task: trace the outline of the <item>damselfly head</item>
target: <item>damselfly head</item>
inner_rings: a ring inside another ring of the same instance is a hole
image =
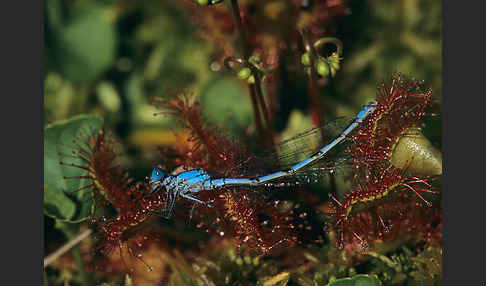
[[[152,192],[158,189],[161,185],[163,180],[166,176],[166,174],[162,169],[158,168],[154,168],[151,175],[149,182],[151,189]]]
[[[165,177],[165,173],[162,169],[158,168],[154,168],[151,175],[149,183],[151,184],[156,181],[160,181]]]

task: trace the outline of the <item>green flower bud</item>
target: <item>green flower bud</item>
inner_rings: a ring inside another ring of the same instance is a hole
[[[340,59],[338,55],[339,54],[333,53],[332,55],[328,57],[328,61],[331,67],[331,69],[338,70],[340,69]]]
[[[217,4],[222,2],[225,0],[192,0],[192,2],[196,3],[203,6],[207,6]]]
[[[301,60],[302,65],[306,66],[310,66],[311,62],[310,64],[310,57],[308,53],[307,52],[303,54],[302,53]]]
[[[330,71],[329,69],[329,65],[325,59],[319,58],[317,63],[315,67],[318,74],[322,76],[322,77],[326,77],[328,76]]]
[[[424,136],[419,128],[412,127],[405,130],[394,146],[389,159],[390,163],[396,167],[401,169],[406,168],[408,172],[413,174],[430,176],[442,174],[442,153],[434,147],[432,143]]]
[[[255,83],[255,79],[253,75],[250,75],[247,80],[248,83],[250,84],[254,84]]]
[[[238,78],[243,79],[247,79],[251,74],[251,70],[247,67],[245,67],[241,69],[237,74]]]
[[[249,62],[254,64],[257,65],[259,63],[261,63],[261,60],[260,56],[256,55],[251,55],[253,56],[250,56],[248,60],[249,60]]]

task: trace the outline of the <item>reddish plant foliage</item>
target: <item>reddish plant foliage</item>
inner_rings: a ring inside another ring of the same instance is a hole
[[[268,1],[252,0],[250,1],[239,1],[240,15],[247,34],[250,35],[249,42],[253,49],[259,51],[265,65],[277,66],[282,52],[296,45],[299,40],[295,31],[305,28],[318,37],[322,37],[332,20],[348,15],[349,11],[345,1],[313,1],[309,7],[302,7],[303,0],[283,1]],[[236,26],[230,5],[201,6],[188,1],[175,1],[176,4],[189,13],[195,24],[200,26],[201,36],[213,44],[215,50],[216,60],[221,60],[229,56],[236,56],[238,52],[234,49],[239,45],[235,41]],[[267,51],[263,55],[260,51]]]
[[[346,151],[350,156],[356,182],[347,194],[339,200],[333,197],[331,214],[332,224],[338,232],[338,247],[358,242],[365,247],[369,241],[393,239],[404,232],[416,231],[421,233],[430,240],[438,240],[441,222],[440,211],[423,206],[430,204],[424,195],[433,192],[430,177],[414,176],[391,165],[388,160],[395,144],[404,130],[417,125],[431,103],[431,90],[423,88],[423,83],[405,78],[400,74],[394,74],[390,86],[382,84],[377,95],[377,108],[352,135]],[[145,242],[156,239],[151,218],[158,218],[154,215],[165,208],[166,190],[161,190],[149,198],[144,197],[150,189],[147,183],[141,182],[134,184],[127,174],[123,175],[116,161],[115,142],[102,131],[84,134],[72,143],[73,153],[67,156],[79,159],[83,164],[63,164],[86,170],[89,175],[78,177],[90,180],[90,184],[80,189],[90,189],[103,204],[115,208],[110,217],[93,217],[92,221],[98,229],[99,248],[106,256],[118,248],[122,256],[123,250],[141,261],[139,254]],[[226,237],[234,238],[238,250],[243,246],[256,253],[267,253],[279,245],[286,243],[291,244],[324,241],[321,233],[310,220],[311,212],[301,210],[299,204],[288,209],[278,200],[265,198],[259,193],[263,186],[252,189],[229,187],[216,191],[198,193],[198,198],[213,205],[214,209],[198,206],[190,212],[198,228]],[[203,169],[214,177],[239,177],[244,171],[246,161],[241,159],[248,158],[246,149],[216,128],[207,125],[202,118],[199,104],[190,93],[172,94],[169,99],[154,98],[152,103],[179,119],[182,126],[190,131],[187,147],[179,150],[175,157],[175,166],[179,166],[186,170]],[[433,224],[428,218],[435,218]]]
[[[164,198],[156,195],[149,199],[143,197],[149,190],[148,184],[142,182],[132,185],[133,178],[129,177],[129,173],[123,173],[117,161],[116,145],[114,139],[107,135],[105,131],[102,129],[97,132],[84,130],[71,144],[65,146],[72,148],[71,154],[58,154],[64,158],[76,159],[82,163],[78,164],[61,162],[60,164],[77,168],[87,171],[87,175],[65,178],[69,179],[86,179],[90,182],[76,191],[92,191],[95,208],[92,215],[91,222],[97,230],[96,235],[98,242],[96,249],[106,256],[111,254],[114,250],[118,249],[126,270],[132,269],[126,265],[122,249],[125,248],[127,253],[131,255],[136,259],[143,262],[138,253],[142,246],[142,242],[148,240],[152,241],[155,237],[146,227],[152,214],[162,208],[165,203]],[[103,210],[107,216],[96,217],[96,209],[102,206],[107,206]]]
[[[130,178],[128,173],[123,174],[116,161],[117,155],[115,150],[116,146],[115,141],[107,135],[103,128],[96,132],[83,130],[71,144],[62,144],[72,149],[71,154],[58,153],[64,159],[75,159],[82,163],[79,164],[75,163],[68,163],[61,161],[60,165],[71,166],[87,171],[87,175],[74,177],[65,177],[65,179],[88,179],[89,183],[74,192],[88,190],[92,192],[96,202],[110,203],[114,208],[121,208],[131,200],[130,194],[126,192],[126,187],[134,180]]]
[[[432,103],[432,90],[424,87],[423,81],[418,81],[414,79],[408,79],[399,73],[394,73],[391,78],[391,84],[387,85],[384,81],[378,88],[376,99],[378,105],[374,112],[367,117],[358,130],[351,138],[352,142],[346,152],[352,156],[354,165],[357,169],[366,171],[371,170],[377,165],[387,164],[394,146],[406,129],[417,126],[420,121],[426,114],[426,110]]]
[[[392,76],[390,85],[383,83],[379,86],[376,100],[378,104],[376,110],[368,116],[351,138],[351,144],[347,147],[346,152],[351,155],[355,182],[354,186],[340,201],[333,197],[332,204],[332,218],[338,234],[337,246],[342,249],[345,244],[357,241],[366,249],[367,241],[394,239],[402,230],[411,230],[427,232],[422,217],[428,208],[432,206],[424,197],[424,193],[436,193],[432,188],[431,182],[434,178],[408,175],[406,168],[402,170],[393,166],[389,161],[394,146],[405,130],[418,125],[419,121],[426,115],[426,110],[432,103],[432,90],[424,88],[423,83],[414,79],[408,79],[398,72]]]
[[[136,194],[136,198],[129,204],[124,204],[123,208],[119,209],[116,215],[108,219],[104,216],[100,218],[91,220],[97,224],[99,232],[98,238],[101,238],[104,243],[103,248],[103,252],[110,253],[114,247],[121,247],[124,242],[139,234],[146,224],[150,223],[150,218],[159,210],[165,206],[165,198],[159,195],[152,196],[149,200],[142,195],[148,193],[149,187],[144,183],[139,183],[133,186],[127,186],[126,191],[130,194]]]
[[[196,226],[215,232],[221,236],[235,237],[238,250],[242,244],[260,253],[266,253],[279,244],[285,242],[294,242],[287,230],[291,227],[278,215],[281,211],[276,208],[271,202],[264,202],[256,198],[254,193],[239,189],[226,188],[220,192],[207,192],[203,194],[199,194],[199,198],[214,205],[219,217],[214,217],[215,213],[209,214],[211,210],[198,208],[193,215],[201,220]],[[182,126],[189,129],[191,133],[189,140],[192,146],[187,152],[179,154],[179,160],[183,165],[184,169],[203,169],[216,176],[238,176],[241,166],[239,162],[246,156],[246,149],[232,141],[219,130],[204,123],[201,116],[199,103],[193,100],[192,94],[182,93],[178,95],[172,94],[171,99],[153,98],[153,104],[168,111],[173,115],[181,119]],[[258,215],[263,212],[269,217],[262,221]]]
[[[428,209],[433,205],[423,197],[423,193],[433,193],[431,184],[427,183],[430,178],[420,178],[413,176],[407,176],[405,172],[390,165],[388,169],[369,177],[368,181],[361,183],[349,191],[340,202],[333,197],[333,209],[332,213],[333,221],[338,233],[337,247],[342,249],[346,243],[357,241],[365,248],[369,245],[367,241],[384,240],[392,240],[402,231],[420,230],[423,222],[424,206]]]
[[[200,111],[200,103],[194,99],[193,95],[187,92],[183,91],[178,94],[169,90],[165,92],[170,93],[170,99],[158,98],[152,98],[152,104],[165,111],[161,113],[167,113],[177,118],[182,126],[190,131],[190,135],[187,144],[189,147],[179,154],[179,161],[185,169],[203,169],[209,172],[214,172],[218,175],[228,175],[231,171],[235,169],[235,162],[239,161],[246,152],[244,148],[236,144],[227,138],[218,128],[209,126],[205,124]]]

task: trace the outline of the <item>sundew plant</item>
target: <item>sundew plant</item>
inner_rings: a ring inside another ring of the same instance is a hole
[[[44,214],[45,228],[44,285],[440,285],[442,281],[441,125],[441,2],[420,0],[391,1],[297,0],[130,0],[82,1],[47,0],[45,8],[44,141]]]

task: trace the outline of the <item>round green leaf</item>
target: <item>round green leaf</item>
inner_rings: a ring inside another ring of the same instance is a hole
[[[205,117],[226,128],[236,130],[234,129],[245,128],[252,122],[253,114],[253,110],[249,99],[246,92],[241,84],[235,79],[228,77],[224,77],[209,81],[206,86],[202,89],[200,99],[203,107],[203,113]]]
[[[61,165],[61,161],[68,164],[83,164],[80,159],[68,157],[62,158],[58,153],[68,154],[72,154],[74,144],[74,140],[79,141],[86,137],[87,135],[100,130],[102,123],[102,119],[94,115],[80,115],[70,119],[56,122],[47,126],[44,131],[44,210],[45,214],[58,220],[69,222],[78,222],[87,218],[90,214],[92,205],[91,194],[88,190],[83,190],[73,193],[71,197],[65,194],[75,191],[90,183],[85,179],[63,179],[65,177],[86,176],[86,171],[76,167]]]
[[[57,30],[56,41],[54,44],[57,60],[56,61],[64,75],[72,81],[77,83],[89,81],[93,79],[106,69],[112,62],[115,56],[116,38],[116,33],[114,25],[109,19],[107,9],[96,5],[79,14],[65,27]]]
[[[344,278],[335,280],[328,284],[328,286],[381,286],[382,282],[378,279],[376,275],[359,274],[352,277]]]

